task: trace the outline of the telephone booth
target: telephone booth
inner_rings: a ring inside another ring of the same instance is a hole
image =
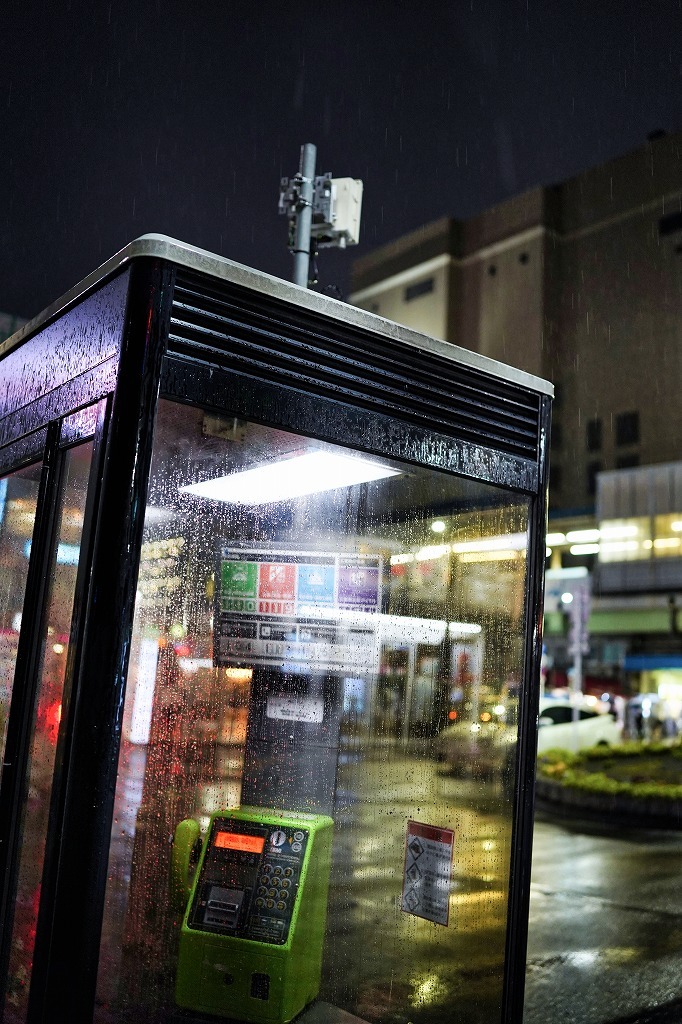
[[[161,235],[139,237],[0,346],[0,734],[3,750],[0,796],[0,983],[4,1024],[172,1024],[227,1020],[436,1024],[445,1020],[518,1023],[522,1014],[531,853],[551,386],[538,378]]]

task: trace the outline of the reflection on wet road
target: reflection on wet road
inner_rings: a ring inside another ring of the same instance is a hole
[[[524,1024],[603,1024],[682,998],[682,834],[635,831],[617,833],[587,825],[537,819],[535,828]]]
[[[457,1006],[456,1024],[497,1021],[503,960],[510,808],[499,790],[486,783],[468,782],[442,775],[439,766],[428,759],[400,758],[395,750],[371,763],[342,765],[335,841],[336,857],[330,901],[328,957],[322,998],[351,1010],[366,1020],[398,1024],[441,1024]],[[605,1024],[682,997],[682,835],[673,833],[596,831],[594,826],[537,819],[535,828],[524,1024]],[[410,818],[452,827],[456,833],[449,927],[445,928],[404,914],[399,910],[406,823]]]
[[[451,1017],[453,1005],[458,1008],[457,1021],[482,1023],[498,1019],[503,965],[510,832],[509,807],[502,796],[489,785],[445,777],[431,759],[400,756],[394,747],[355,764],[350,762],[340,768],[335,837],[335,863],[330,894],[327,962],[322,998],[351,1010],[366,1020],[397,1024],[435,1024]],[[403,912],[400,908],[407,821],[415,820],[455,830],[452,885],[449,896],[449,922],[447,928]]]

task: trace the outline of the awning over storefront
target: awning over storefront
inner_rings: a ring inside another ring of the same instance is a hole
[[[624,667],[625,671],[650,671],[658,669],[682,669],[682,654],[643,655],[629,655],[625,657]]]

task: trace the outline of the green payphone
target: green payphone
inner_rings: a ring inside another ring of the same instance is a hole
[[[298,1014],[319,992],[331,856],[333,821],[328,816],[251,807],[213,813],[202,847],[193,881],[189,880],[191,856],[200,839],[199,826],[193,818],[181,822],[176,829],[173,847],[173,872],[175,888],[185,907],[180,935],[175,994],[176,1004],[185,1009],[252,1022],[284,1024]]]

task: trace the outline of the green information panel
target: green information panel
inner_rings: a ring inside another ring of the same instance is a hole
[[[221,545],[218,552],[216,600],[214,620],[214,660],[217,665],[270,665],[296,672],[307,671],[312,666],[317,670],[355,674],[378,670],[383,566],[382,557],[375,554],[274,549],[237,549]]]
[[[237,562],[231,562],[223,561],[221,565],[221,610],[225,612],[256,612],[256,606],[258,582],[258,565],[254,562],[243,561]]]

